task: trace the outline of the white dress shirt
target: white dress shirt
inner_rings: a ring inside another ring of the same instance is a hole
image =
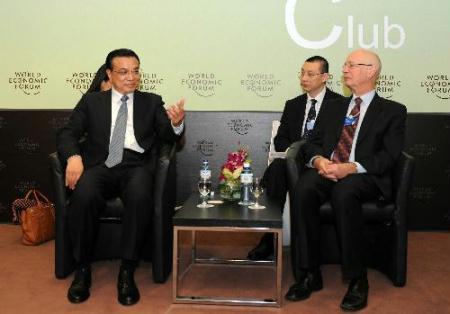
[[[366,169],[358,162],[355,159],[355,149],[357,141],[360,128],[368,108],[375,95],[375,89],[363,95],[359,96],[353,95],[352,99],[349,106],[347,113],[347,117],[348,117],[355,104],[354,99],[358,97],[362,99],[360,107],[360,112],[357,125],[354,136],[351,149],[349,158],[349,162],[353,162],[356,164],[358,173],[367,173]]]
[[[375,95],[375,89],[363,95],[359,96],[353,95],[348,107],[347,114],[347,118],[355,105],[354,99],[358,97],[362,99],[360,107],[360,112],[358,120],[357,128],[356,128],[353,140],[349,158],[349,162],[355,162],[357,169],[357,173],[366,173],[367,171],[359,162],[355,160],[355,149],[360,128],[368,108],[373,99]],[[307,164],[307,166],[313,168],[313,163],[315,159],[322,156],[313,156]],[[334,153],[334,150],[329,158],[331,161]]]
[[[126,127],[124,148],[132,150],[141,153],[145,152],[143,148],[139,146],[135,137],[134,128],[133,116],[134,102],[134,93],[129,93],[127,102],[127,122]],[[111,104],[111,123],[110,142],[111,140],[116,121],[119,109],[122,103],[121,99],[123,95],[118,92],[112,87]],[[178,135],[182,133],[184,126],[184,120],[181,125],[177,127],[173,126],[174,132]]]
[[[309,111],[311,107],[311,99],[315,99],[317,101],[315,105],[316,117],[316,119],[311,123],[314,125],[321,107],[326,91],[326,87],[324,86],[322,90],[315,96],[317,97],[311,97],[308,93],[307,96],[307,101],[305,109],[304,117],[302,125],[301,134],[303,136],[305,128],[305,124],[308,116]]]

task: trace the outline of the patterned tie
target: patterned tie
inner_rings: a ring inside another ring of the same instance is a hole
[[[315,105],[317,102],[317,100],[315,99],[311,99],[311,106],[308,112],[307,118],[305,124],[302,138],[304,139],[308,139],[312,131],[313,128],[314,127],[309,125],[311,121],[314,121],[316,117],[316,112]]]
[[[104,164],[109,168],[113,167],[118,164],[122,161],[124,144],[127,119],[128,112],[127,108],[127,104],[128,96],[124,95],[121,99],[121,105],[118,112],[112,137],[109,146],[109,154],[107,159]]]
[[[343,163],[348,162],[352,146],[354,136],[356,128],[358,123],[360,110],[360,106],[362,102],[361,98],[358,97],[354,99],[355,103],[353,108],[350,113],[350,117],[354,117],[353,123],[349,124],[347,121],[348,117],[346,117],[346,122],[343,127],[339,140],[338,144],[334,151],[333,155],[332,160],[337,163]]]

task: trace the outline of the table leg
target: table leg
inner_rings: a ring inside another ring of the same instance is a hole
[[[276,264],[277,262],[276,271],[276,289],[277,303],[281,308],[282,300],[282,285],[281,281],[282,273],[282,250],[283,246],[282,239],[282,231],[278,231],[276,232],[275,233],[275,238],[277,242],[276,249],[276,260],[277,258]]]
[[[196,245],[196,241],[197,235],[195,230],[192,230],[191,233],[191,257],[192,263],[195,263],[197,258]]]
[[[264,306],[273,306],[280,307],[282,302],[281,293],[282,261],[282,230],[278,229],[265,230],[274,234],[274,243],[275,247],[274,254],[274,258],[272,262],[275,278],[275,295],[274,299],[244,298],[234,297],[230,298],[226,297],[212,296],[180,295],[179,291],[182,279],[194,263],[207,264],[215,264],[219,263],[235,265],[243,264],[248,265],[254,264],[255,266],[259,264],[258,262],[239,260],[208,260],[198,259],[196,250],[197,242],[197,232],[207,231],[230,232],[241,232],[252,231],[252,229],[247,229],[220,227],[197,227],[193,228],[189,227],[174,227],[174,250],[173,254],[174,258],[173,269],[173,303],[180,303],[218,304],[227,305],[241,305]],[[192,258],[186,270],[182,271],[180,267],[180,262],[182,258],[181,249],[179,242],[180,237],[179,233],[183,231],[187,231],[191,233],[190,257]]]
[[[173,289],[172,294],[172,298],[173,302],[176,302],[178,295],[178,284],[179,262],[179,258],[178,237],[178,231],[177,227],[174,227],[173,236],[173,264],[172,285]]]

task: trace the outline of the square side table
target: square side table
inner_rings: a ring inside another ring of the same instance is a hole
[[[174,232],[173,263],[173,303],[190,303],[236,305],[269,306],[281,307],[282,245],[282,216],[281,209],[268,199],[263,196],[260,201],[267,208],[256,210],[250,209],[246,206],[239,205],[235,202],[227,202],[205,209],[196,207],[200,200],[197,194],[192,194],[179,211],[173,216]],[[275,293],[275,298],[252,298],[186,295],[180,294],[180,280],[191,270],[193,265],[214,265],[222,267],[241,265],[252,267],[264,266],[272,268],[275,273],[274,287]],[[257,232],[262,233],[269,232],[274,234],[275,250],[273,260],[253,261],[245,259],[227,258],[200,258],[197,254],[197,232],[205,232]],[[181,257],[178,234],[183,231],[191,232],[191,247],[190,262],[185,271],[181,273],[180,268]]]

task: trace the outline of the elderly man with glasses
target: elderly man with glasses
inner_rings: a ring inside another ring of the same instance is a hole
[[[382,98],[376,92],[376,83],[381,70],[381,62],[377,54],[367,50],[359,49],[349,54],[342,68],[344,84],[352,91],[352,95],[348,98],[335,101],[323,109],[309,140],[303,150],[308,169],[302,172],[293,193],[294,208],[298,235],[302,240],[296,243],[300,247],[295,248],[300,254],[299,262],[292,265],[294,271],[297,275],[296,282],[286,294],[286,300],[299,301],[309,298],[311,293],[322,289],[323,285],[320,269],[320,218],[318,212],[320,207],[325,201],[330,200],[334,214],[339,244],[341,249],[343,278],[349,281],[348,289],[341,303],[341,309],[347,311],[359,310],[367,306],[368,292],[367,268],[365,264],[365,247],[363,239],[364,222],[362,216],[361,204],[366,201],[375,200],[381,197],[389,200],[392,196],[391,171],[403,148],[405,131],[406,107],[396,102]]]

